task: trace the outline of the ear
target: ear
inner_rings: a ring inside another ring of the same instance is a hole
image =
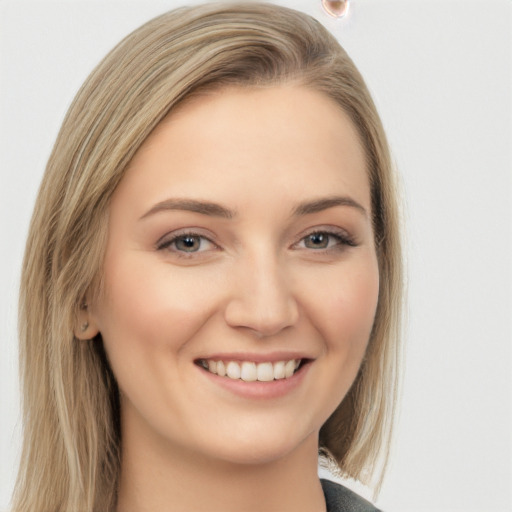
[[[90,340],[96,336],[100,332],[96,324],[92,318],[88,309],[88,304],[84,301],[80,307],[79,311],[77,316],[76,323],[74,330],[74,335],[77,339],[82,340]]]

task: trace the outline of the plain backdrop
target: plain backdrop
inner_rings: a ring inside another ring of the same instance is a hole
[[[389,512],[431,511],[502,512],[512,510],[511,488],[512,428],[511,290],[512,104],[512,2],[508,0],[352,0],[349,16],[337,21],[323,12],[320,0],[291,0],[277,2],[313,14],[334,33],[363,73],[383,119],[403,184],[409,291],[407,311],[405,372],[402,404],[390,471],[377,504]],[[40,179],[63,116],[79,86],[102,56],[127,33],[154,16],[184,3],[180,1],[18,1],[0,2],[0,510],[7,510],[20,446],[19,391],[17,377],[16,303],[20,266],[29,219]]]

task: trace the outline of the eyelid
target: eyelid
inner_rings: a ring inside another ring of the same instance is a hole
[[[292,248],[297,246],[299,243],[303,242],[305,238],[314,234],[326,234],[335,237],[341,242],[337,245],[354,247],[359,245],[354,236],[344,229],[339,227],[321,225],[323,226],[315,226],[304,231],[300,234],[298,239],[292,246]],[[317,251],[334,249],[337,247],[330,247],[332,248],[318,249],[314,249]]]
[[[298,235],[297,240],[289,247],[293,249],[297,247],[305,238],[314,234],[325,234],[337,238],[340,242],[334,246],[322,249],[311,249],[319,252],[333,250],[342,246],[348,246],[355,247],[359,244],[353,235],[346,230],[337,226],[328,226],[322,225],[309,228]],[[191,228],[183,228],[169,232],[159,238],[155,245],[155,250],[163,250],[167,248],[179,238],[187,236],[202,238],[212,244],[217,249],[221,249],[216,241],[216,237],[211,233],[205,234],[201,228]],[[184,257],[188,257],[206,252],[207,250],[188,252],[170,249],[169,251]],[[310,248],[304,248],[306,251]]]
[[[215,240],[216,237],[212,234],[205,234],[201,229],[191,228],[183,228],[167,233],[160,238],[158,240],[155,244],[155,250],[163,250],[167,248],[178,239],[186,236],[202,238],[202,239],[206,240],[218,249],[219,247]],[[183,251],[173,250],[172,252],[182,255],[187,254],[187,253]],[[196,251],[195,254],[200,253],[205,251]],[[190,252],[189,254],[194,254],[194,252]]]

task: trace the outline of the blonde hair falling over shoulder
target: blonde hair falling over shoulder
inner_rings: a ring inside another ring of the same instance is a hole
[[[133,155],[155,127],[173,108],[194,94],[231,85],[255,87],[294,82],[324,93],[336,101],[354,121],[365,150],[372,197],[372,211],[380,275],[379,303],[364,363],[349,393],[320,430],[319,451],[334,462],[342,474],[378,488],[386,465],[396,402],[400,356],[399,329],[402,294],[402,272],[396,185],[386,138],[377,111],[359,72],[333,36],[317,21],[303,13],[269,4],[249,2],[206,5],[172,11],[148,22],[121,41],[90,74],[69,109],[49,159],[32,218],[23,265],[19,311],[20,357],[23,404],[23,451],[12,508],[17,512],[93,512],[114,510],[120,465],[119,399],[117,386],[104,352],[101,337],[88,341],[77,340],[73,334],[85,295],[100,292],[109,202]]]

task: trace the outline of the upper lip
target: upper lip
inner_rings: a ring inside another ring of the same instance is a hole
[[[245,361],[257,363],[268,362],[276,363],[274,362],[304,359],[315,359],[304,352],[293,351],[275,351],[277,352],[266,353],[244,352],[214,353],[197,358],[196,361],[204,360],[227,361],[237,361],[241,362]]]

